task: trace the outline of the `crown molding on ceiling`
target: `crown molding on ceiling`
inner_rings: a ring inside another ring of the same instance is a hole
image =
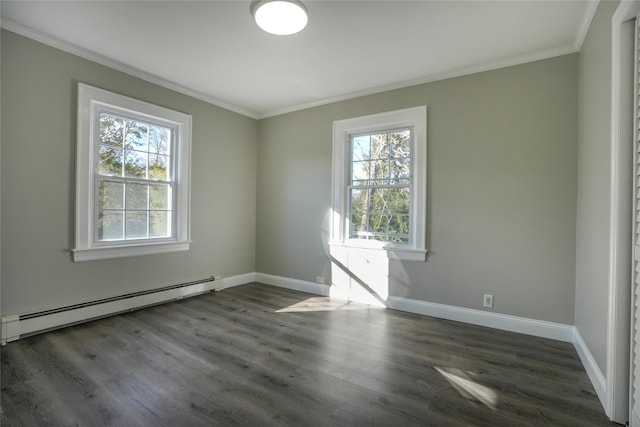
[[[444,73],[431,75],[420,79],[399,82],[393,85],[381,86],[332,98],[327,98],[319,101],[271,111],[257,117],[257,119],[263,119],[293,112],[365,96],[373,95],[393,90],[401,89],[428,83],[445,80],[508,67],[515,66],[537,61],[579,52],[580,51],[573,44],[542,51],[530,54],[513,57],[505,60],[495,61],[459,69]]]
[[[586,8],[576,35],[574,45],[577,51],[581,50],[583,44],[587,33],[600,2],[600,0],[592,0],[587,3]]]
[[[335,97],[327,98],[317,101],[259,113],[222,101],[203,93],[191,89],[78,46],[72,43],[66,42],[5,19],[0,19],[0,27],[52,47],[133,76],[149,82],[254,119],[258,120],[356,98],[404,88],[508,67],[564,55],[579,52],[600,0],[594,0],[589,2],[584,14],[575,40],[572,44],[552,49],[514,57],[508,59],[486,63],[438,74],[426,76],[419,79],[399,82],[391,85],[380,86]]]
[[[7,30],[65,52],[116,70],[157,85],[200,100],[254,119],[259,118],[257,113],[225,102],[200,92],[191,89],[144,71],[102,55],[76,45],[53,37],[24,26],[3,18],[0,21],[0,27]]]

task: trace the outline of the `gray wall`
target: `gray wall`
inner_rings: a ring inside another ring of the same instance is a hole
[[[3,30],[1,43],[2,111],[1,135],[2,139],[1,179],[2,211],[2,314],[21,313],[55,307],[202,278],[215,274],[227,276],[255,271],[256,158],[257,126],[256,121],[85,60]],[[80,263],[71,262],[69,251],[73,244],[76,95],[79,81],[190,114],[193,119],[191,234],[193,242],[189,252]]]
[[[577,151],[578,55],[574,54],[478,74],[426,84],[346,101],[266,119],[259,121],[256,271],[309,281],[319,275],[330,277],[330,264],[327,248],[331,194],[331,133],[334,120],[426,104],[428,108],[428,244],[431,253],[427,262],[390,262],[390,295],[462,307],[481,308],[483,293],[494,294],[494,312],[568,324],[574,321],[575,258],[577,176]]]
[[[579,151],[577,215],[575,324],[601,370],[605,373],[606,357],[608,300],[610,193],[611,95],[611,19],[619,2],[604,1],[600,3],[584,42],[579,58]]]

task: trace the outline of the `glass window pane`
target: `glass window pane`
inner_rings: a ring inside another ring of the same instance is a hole
[[[367,185],[368,183],[370,167],[371,167],[371,162],[367,161],[354,161],[352,164],[352,185]]]
[[[122,149],[101,145],[99,151],[99,174],[109,176],[122,176],[123,150]]]
[[[148,184],[128,183],[126,190],[126,210],[148,210]]]
[[[410,184],[410,173],[411,157],[406,157],[404,158],[399,158],[393,159],[390,163],[391,170],[391,174],[390,179],[392,184]]]
[[[410,156],[410,146],[411,134],[410,130],[405,130],[401,131],[393,132],[390,135],[390,141],[391,157],[395,158],[402,157],[406,157]]]
[[[364,136],[358,136],[352,138],[352,161],[359,161],[366,160],[370,158],[370,138],[369,134]]]
[[[123,141],[123,131],[124,125],[122,119],[107,113],[100,113],[99,118],[100,133],[99,138],[101,144],[116,146],[122,147]]]
[[[170,196],[171,186],[167,184],[150,184],[150,209],[155,210],[170,210]]]
[[[147,176],[147,169],[148,153],[144,152],[137,151],[133,151],[125,150],[125,176],[129,177],[146,178]]]
[[[155,154],[151,153],[149,159],[149,179],[165,180],[165,181],[170,179],[169,175],[168,160],[168,156],[160,155]]]
[[[385,132],[385,134],[375,134],[371,135],[371,154],[370,158],[373,160],[384,159],[389,159],[389,153],[388,136]]]
[[[171,219],[170,212],[150,211],[150,233],[149,237],[152,238],[170,237],[170,232],[171,228],[170,223]]]
[[[148,130],[149,126],[147,124],[130,120],[125,121],[126,128],[125,143],[125,147],[131,150],[148,151],[148,143],[149,139],[148,134]]]
[[[157,126],[150,126],[149,131],[149,152],[153,154],[169,155],[171,136],[171,129],[161,127]]]
[[[392,189],[388,189],[388,199],[387,203],[389,208],[388,210],[391,214],[396,215],[408,215],[410,208],[410,188],[394,188]]]
[[[124,204],[123,202],[124,198],[124,183],[116,181],[101,180],[99,184],[98,200],[99,208],[100,210],[107,209],[122,209]]]
[[[120,210],[110,211],[105,210],[99,212],[98,227],[98,241],[113,240],[123,240],[123,227],[124,223],[123,220],[124,212]]]
[[[148,238],[147,232],[148,228],[148,211],[127,211],[126,214],[126,239]]]
[[[359,238],[359,233],[368,231],[368,203],[371,193],[370,189],[351,189],[350,199],[351,203],[351,224],[350,237],[355,238]]]

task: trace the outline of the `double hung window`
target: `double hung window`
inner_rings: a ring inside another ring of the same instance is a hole
[[[189,175],[191,116],[85,85],[79,84],[76,190],[76,247],[73,252],[75,261],[79,261],[185,250],[189,249]]]
[[[426,106],[342,120],[334,122],[333,149],[333,193],[332,244],[353,247],[385,249],[390,258],[405,260],[424,260],[426,255]]]

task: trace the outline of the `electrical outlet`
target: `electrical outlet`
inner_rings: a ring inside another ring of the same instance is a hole
[[[488,308],[492,308],[493,306],[493,295],[489,294],[484,294],[483,301],[483,307]]]
[[[316,282],[320,284],[324,284],[325,283],[325,279],[324,276],[316,276]]]

